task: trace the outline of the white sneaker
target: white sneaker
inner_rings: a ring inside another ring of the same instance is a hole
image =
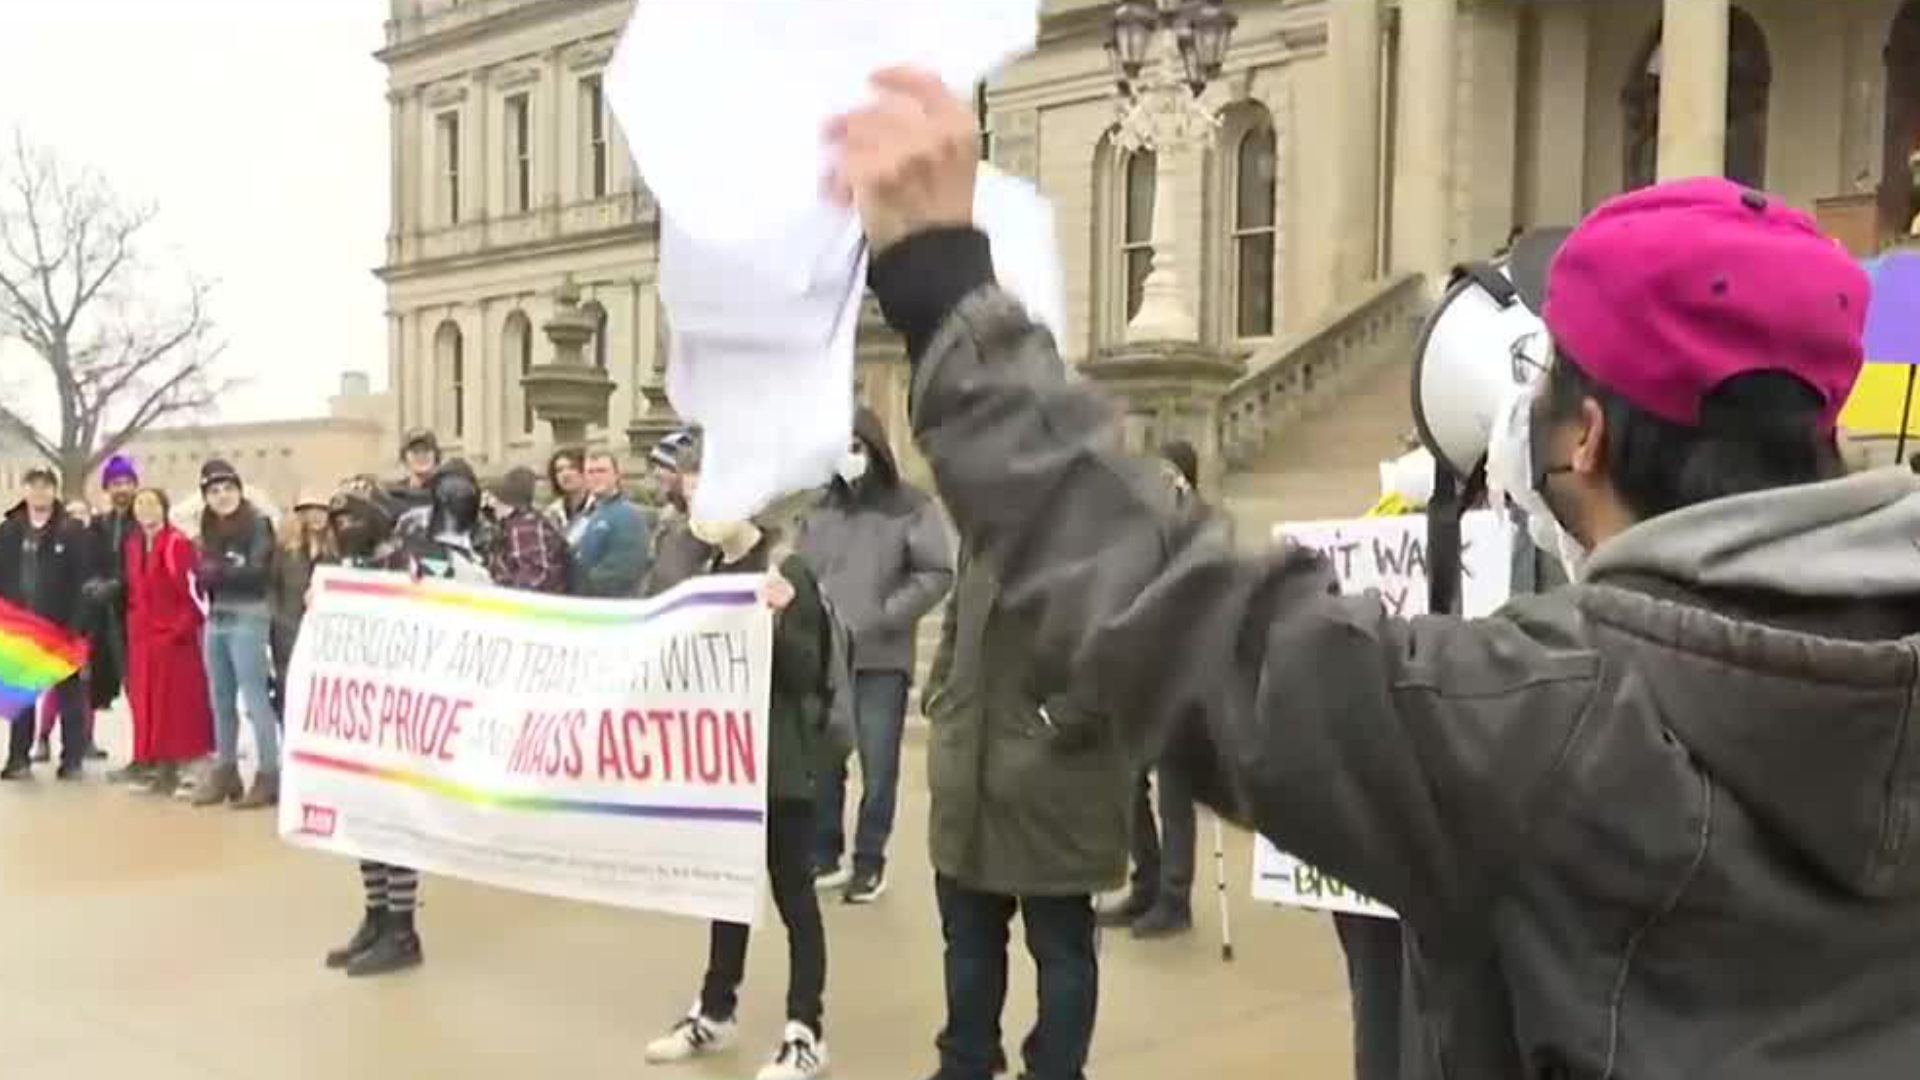
[[[804,1024],[790,1021],[786,1026],[783,1041],[770,1062],[757,1073],[757,1080],[811,1080],[826,1075],[829,1064],[827,1045]]]
[[[716,1021],[702,1016],[696,1011],[679,1021],[667,1034],[651,1042],[645,1049],[645,1061],[654,1064],[661,1064],[682,1062],[724,1050],[733,1043],[738,1026],[732,1021]]]
[[[821,891],[841,889],[851,880],[853,873],[849,865],[843,863],[836,866],[829,871],[817,871],[814,880],[814,885],[816,889]]]

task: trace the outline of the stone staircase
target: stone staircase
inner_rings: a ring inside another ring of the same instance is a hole
[[[1230,466],[1221,500],[1233,518],[1236,540],[1246,550],[1264,550],[1276,522],[1358,516],[1380,496],[1378,463],[1403,453],[1413,428],[1410,385],[1413,349],[1428,304],[1421,278],[1408,276],[1384,282],[1352,305],[1255,359],[1250,371],[1227,396],[1222,438]]]

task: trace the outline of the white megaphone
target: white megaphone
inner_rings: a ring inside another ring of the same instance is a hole
[[[1496,411],[1512,388],[1523,385],[1549,362],[1548,337],[1540,313],[1544,299],[1548,263],[1571,229],[1545,229],[1522,235],[1507,255],[1490,262],[1468,263],[1457,268],[1440,303],[1426,321],[1416,347],[1412,385],[1412,410],[1420,440],[1441,468],[1464,480],[1483,465]]]

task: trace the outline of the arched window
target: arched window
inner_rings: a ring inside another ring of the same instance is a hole
[[[1771,80],[1770,53],[1763,29],[1743,10],[1737,6],[1730,10],[1726,126],[1723,174],[1737,182],[1754,188],[1765,187]],[[1624,187],[1630,191],[1654,183],[1658,175],[1660,85],[1663,63],[1662,28],[1657,26],[1630,75],[1622,96],[1625,119]]]
[[[606,310],[598,301],[590,301],[582,306],[582,311],[592,320],[595,328],[590,345],[592,361],[597,368],[603,371],[608,370],[609,354],[609,344],[607,335],[608,317]]]
[[[439,401],[437,409],[455,440],[464,436],[465,369],[463,336],[456,322],[449,319],[442,322],[436,332],[434,345],[436,378]]]
[[[1152,220],[1155,194],[1157,158],[1154,152],[1141,149],[1124,157],[1121,208],[1120,252],[1124,271],[1125,320],[1130,321],[1142,305],[1144,284],[1152,268],[1153,246]]]
[[[1241,136],[1235,151],[1232,185],[1232,237],[1234,252],[1235,335],[1244,338],[1272,336],[1275,322],[1275,249],[1277,194],[1277,144],[1274,126],[1264,112],[1261,118]]]
[[[502,346],[503,368],[509,383],[508,401],[518,400],[520,404],[520,433],[531,434],[535,427],[535,417],[530,398],[525,392],[524,380],[534,364],[534,337],[530,320],[522,311],[516,310],[508,315],[503,327]]]

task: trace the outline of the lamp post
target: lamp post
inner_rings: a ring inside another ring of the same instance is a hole
[[[1184,299],[1172,256],[1173,218],[1178,199],[1172,156],[1209,144],[1218,126],[1217,108],[1205,96],[1222,69],[1238,16],[1224,9],[1222,0],[1123,0],[1115,5],[1107,50],[1119,87],[1112,144],[1124,152],[1154,151],[1156,158],[1154,197],[1150,229],[1151,267],[1142,287],[1142,303],[1126,328],[1128,341],[1196,339],[1196,322]]]

